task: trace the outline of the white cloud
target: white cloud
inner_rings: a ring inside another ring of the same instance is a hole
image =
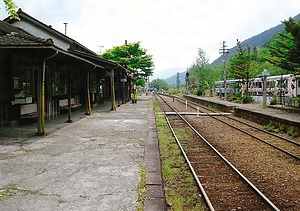
[[[235,46],[237,39],[244,40],[261,32],[277,25],[282,21],[298,14],[300,10],[300,5],[297,1],[275,0],[254,0],[250,1],[222,0],[189,0],[185,1],[173,0],[101,0],[97,1],[91,0],[38,0],[15,0],[18,6],[38,20],[50,25],[59,31],[64,32],[64,22],[68,23],[67,34],[95,52],[99,52],[99,45],[103,45],[105,50],[115,46],[121,45],[126,41],[131,42],[142,41],[142,47],[147,49],[153,56],[156,67],[156,72],[163,72],[160,70],[178,67],[187,67],[191,65],[197,55],[197,48],[204,49],[211,61],[217,58],[223,40],[227,41],[228,48]],[[6,15],[4,6],[0,5],[0,15],[3,19]]]

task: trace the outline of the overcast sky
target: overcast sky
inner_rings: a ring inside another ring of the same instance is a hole
[[[63,33],[65,29],[64,23],[68,23],[67,28],[67,35],[95,52],[100,53],[100,46],[104,46],[101,50],[102,52],[115,46],[124,44],[125,40],[132,42],[141,41],[141,46],[146,49],[152,54],[155,65],[155,77],[164,78],[186,70],[194,61],[197,55],[197,48],[203,48],[211,62],[219,57],[219,50],[222,45],[222,41],[226,41],[228,48],[234,47],[237,39],[242,41],[260,33],[279,24],[284,20],[295,16],[300,13],[300,7],[299,0],[206,0],[89,0],[14,0],[22,10],[35,18]],[[3,0],[0,4],[0,18],[3,19],[7,17],[4,7]],[[173,74],[169,75],[168,69],[173,69]]]

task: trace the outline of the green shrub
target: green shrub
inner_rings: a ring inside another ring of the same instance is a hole
[[[228,100],[231,101],[246,103],[249,103],[254,101],[253,97],[248,95],[244,95],[243,97],[240,93],[235,93],[235,94],[230,96]]]
[[[291,136],[295,138],[299,136],[299,134],[292,129],[290,127],[287,131],[287,135]]]
[[[169,89],[167,92],[167,93],[175,95],[179,95],[182,91],[179,89]]]
[[[276,98],[272,98],[270,102],[270,105],[276,105],[277,103],[277,99]]]
[[[253,97],[248,95],[244,95],[246,96],[242,96],[242,102],[245,103],[249,103],[254,101]]]
[[[269,123],[265,128],[267,131],[274,132],[276,128],[276,126],[271,123]]]
[[[241,99],[241,94],[240,93],[236,93],[232,95],[231,95],[228,100],[231,101],[240,101]]]
[[[203,90],[199,88],[198,90],[197,88],[197,92],[196,95],[198,96],[202,96],[203,94]]]
[[[279,128],[279,129],[281,132],[285,132],[286,129],[285,126],[281,125]]]
[[[293,97],[292,100],[294,103],[300,103],[300,97]]]

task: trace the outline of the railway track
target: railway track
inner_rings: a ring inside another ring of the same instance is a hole
[[[205,199],[210,210],[279,210],[275,205],[236,168],[211,144],[181,115],[166,102],[161,97],[157,96],[157,100],[160,104],[163,111],[166,112],[173,112],[177,115],[170,115],[166,118],[173,134],[194,176],[202,195]],[[183,138],[179,140],[176,134],[184,132],[191,135],[193,131],[193,137]]]
[[[215,111],[206,107],[200,105],[192,102],[188,102],[180,98],[171,96],[170,98],[174,102],[175,100],[185,106],[185,108],[182,107],[181,110],[182,111],[186,110],[205,113],[209,116],[235,129],[240,131],[242,133],[246,134],[259,141],[295,159],[300,161],[300,143],[296,142],[292,140],[270,132],[260,128],[234,117],[226,115],[220,116],[216,116],[212,115]]]

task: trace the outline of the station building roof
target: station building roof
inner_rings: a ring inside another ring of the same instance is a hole
[[[85,61],[103,69],[118,69],[121,71],[127,72],[126,68],[118,64],[118,63],[101,58],[94,52],[86,47],[75,40],[60,32],[56,30],[49,25],[47,25],[31,16],[20,9],[19,8],[18,13],[21,20],[16,20],[9,17],[0,22],[0,48],[35,48],[43,48],[47,47],[69,56],[76,58],[80,60]]]

